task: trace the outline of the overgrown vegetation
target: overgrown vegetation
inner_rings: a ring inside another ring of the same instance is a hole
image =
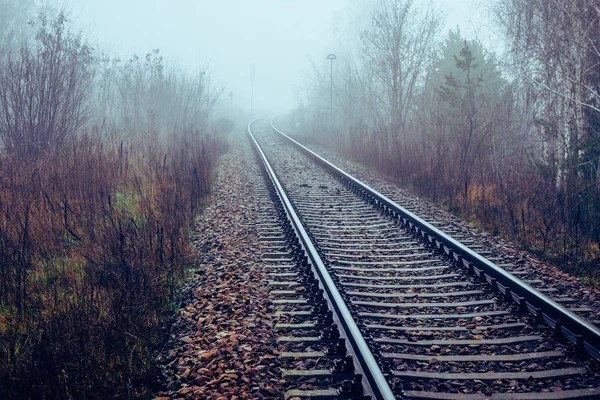
[[[301,107],[292,114],[290,124],[300,134],[310,135],[360,161],[372,165],[423,195],[443,205],[453,212],[546,257],[566,269],[597,279],[600,256],[600,130],[600,39],[597,35],[600,15],[596,2],[584,0],[575,2],[547,1],[497,0],[491,5],[497,22],[495,29],[504,35],[507,52],[497,57],[476,39],[464,37],[457,28],[439,39],[441,19],[433,9],[419,6],[411,0],[378,0],[364,3],[359,16],[346,30],[347,36],[356,38],[338,48],[333,77],[333,109],[330,109],[330,64],[316,68]]]
[[[0,396],[8,398],[147,398],[156,377],[151,352],[160,339],[159,325],[167,318],[180,279],[194,258],[189,245],[190,226],[210,188],[211,172],[225,144],[210,132],[210,116],[221,92],[212,89],[206,70],[191,77],[174,68],[166,69],[158,51],[125,62],[100,55],[79,33],[72,31],[64,13],[53,16],[40,15],[33,27],[35,35],[18,40],[3,33],[0,68]]]

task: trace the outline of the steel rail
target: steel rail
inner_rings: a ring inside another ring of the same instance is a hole
[[[285,191],[262,149],[251,131],[251,126],[258,118],[248,123],[247,132],[251,142],[275,188],[278,196],[292,225],[306,255],[312,264],[312,268],[323,289],[330,308],[334,311],[334,319],[337,323],[341,335],[345,340],[346,346],[352,356],[356,369],[362,376],[363,389],[366,395],[370,395],[377,399],[391,400],[396,398],[368,346],[343,299],[304,227],[294,209]]]
[[[274,126],[275,117],[271,121],[271,128],[292,143],[304,153],[337,176],[344,180],[357,191],[372,198],[377,206],[400,220],[407,227],[415,232],[432,245],[443,251],[491,285],[493,290],[497,290],[520,306],[523,310],[527,310],[537,318],[562,334],[568,340],[583,347],[593,358],[600,359],[600,329],[586,321],[521,280],[443,232],[361,181],[355,178],[341,169],[298,142]]]

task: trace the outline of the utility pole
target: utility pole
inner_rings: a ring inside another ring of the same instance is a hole
[[[256,69],[254,64],[252,64],[250,73],[251,83],[251,108],[250,113],[252,117],[254,114],[254,105],[253,107],[254,99],[254,91],[255,79]]]
[[[331,128],[333,128],[333,62],[336,58],[335,54],[330,54],[326,57],[331,61],[330,78],[330,120]]]
[[[233,118],[233,97],[234,95],[232,91],[229,93],[230,103],[230,118]]]

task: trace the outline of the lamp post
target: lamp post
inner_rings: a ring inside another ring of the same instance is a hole
[[[333,128],[333,62],[336,58],[335,54],[330,54],[326,57],[331,61],[330,78],[330,119],[331,125]]]

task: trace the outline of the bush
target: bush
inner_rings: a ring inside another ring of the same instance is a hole
[[[86,108],[92,82],[92,68],[94,63],[93,50],[84,40],[81,35],[71,32],[67,25],[66,17],[62,12],[54,19],[48,20],[43,14],[39,19],[39,26],[34,43],[25,42],[20,45],[18,51],[11,52],[0,70],[0,138],[8,151],[22,158],[37,158],[49,148],[60,146],[86,122],[88,115]]]
[[[0,274],[0,396],[8,398],[148,398],[156,373],[152,361],[152,350],[160,341],[160,326],[168,318],[180,280],[194,257],[189,244],[190,229],[210,188],[211,172],[219,154],[226,149],[219,138],[207,135],[211,112],[221,92],[211,90],[205,70],[191,79],[178,69],[166,70],[157,49],[142,60],[136,57],[127,62],[95,58],[95,51],[79,34],[71,32],[63,13],[52,19],[41,16],[35,41],[24,42],[15,53],[0,54]]]
[[[161,150],[150,151],[123,144],[113,149],[92,137],[80,137],[55,154],[27,162],[8,156],[0,158],[0,358],[0,393],[6,397],[65,397],[83,398],[145,395],[144,381],[154,373],[149,356],[159,337],[159,325],[166,317],[179,280],[193,259],[188,236],[192,220],[209,188],[210,174],[219,150],[215,139],[175,144]]]

